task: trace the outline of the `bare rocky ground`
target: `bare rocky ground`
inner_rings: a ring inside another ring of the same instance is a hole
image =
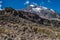
[[[38,24],[32,22],[18,17],[5,17],[4,15],[3,19],[1,16],[0,21],[0,40],[60,40],[60,27],[52,27]]]

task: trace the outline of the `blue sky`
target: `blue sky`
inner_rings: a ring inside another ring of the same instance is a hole
[[[2,0],[2,8],[9,7],[11,7],[15,9],[22,9],[27,7],[27,5],[26,3],[25,5],[26,1],[29,1],[29,4],[36,3],[38,5],[40,5],[41,3],[41,5],[55,10],[60,13],[60,0],[6,0]]]

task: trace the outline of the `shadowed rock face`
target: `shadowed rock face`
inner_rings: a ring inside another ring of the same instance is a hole
[[[48,26],[60,26],[60,20],[59,22],[60,19],[56,20],[57,19],[49,19],[43,18],[38,15],[34,13],[24,11],[20,10],[15,10],[11,8],[5,8],[5,10],[0,11],[1,16],[2,15],[3,15],[7,16],[5,15],[10,16],[15,16],[16,17],[17,16],[19,18],[23,18],[31,21],[35,23],[42,24]]]

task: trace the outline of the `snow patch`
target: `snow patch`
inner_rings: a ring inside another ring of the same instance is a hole
[[[56,12],[52,9],[49,9],[54,12]]]
[[[43,7],[43,9],[49,9],[47,7]]]
[[[32,8],[33,10],[34,11],[38,12],[43,9],[40,8],[38,7],[36,8]]]

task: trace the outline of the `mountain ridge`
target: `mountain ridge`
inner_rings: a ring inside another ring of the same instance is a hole
[[[60,19],[59,19],[60,16],[57,13],[50,13],[52,11],[48,10],[47,12],[49,13],[46,14],[51,14],[52,16],[51,18],[49,18],[49,15],[46,17],[46,15],[45,12],[46,10],[44,9],[43,13],[41,13],[42,15],[39,15],[39,13],[37,15],[36,12],[33,13],[33,12],[29,12],[29,10],[26,11],[26,10],[16,10],[10,7],[5,8],[6,9],[1,11],[1,14],[6,15],[6,16],[10,16],[13,15],[13,16],[17,16],[31,21],[35,23],[38,23],[38,24],[43,24],[43,25],[50,25],[50,26],[59,26],[60,23]],[[40,11],[40,7],[39,8],[37,7],[39,10]],[[59,17],[56,17],[58,15]],[[48,11],[50,11],[50,12],[48,12]],[[44,14],[45,14],[45,17]],[[44,17],[43,16],[44,16]],[[48,18],[47,18],[48,17]]]
[[[48,18],[58,18],[59,16],[57,12],[55,10],[47,8],[48,7],[41,6],[31,5],[29,6],[24,10],[30,12],[35,13],[40,16],[42,16]]]
[[[56,19],[60,19],[59,18],[53,19],[51,17],[51,20],[46,18],[44,18],[34,13],[28,11],[20,10],[16,10],[10,7],[11,8],[7,7],[9,8],[5,8],[4,10],[0,10],[0,40],[60,40],[60,21]]]

